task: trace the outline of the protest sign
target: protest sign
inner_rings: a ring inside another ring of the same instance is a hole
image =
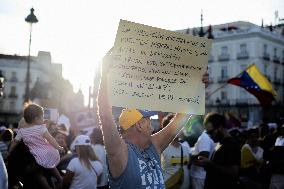
[[[175,32],[152,27],[123,20],[121,20],[118,29],[113,50],[110,59],[112,65],[108,80],[109,92],[110,98],[113,106],[151,110],[169,112],[174,112],[198,114],[204,114],[205,110],[205,87],[201,80],[203,74],[206,72],[209,52],[211,45],[211,40]]]

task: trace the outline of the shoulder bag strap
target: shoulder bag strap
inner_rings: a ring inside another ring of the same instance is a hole
[[[183,168],[183,151],[182,144],[180,142],[181,150],[181,168]]]

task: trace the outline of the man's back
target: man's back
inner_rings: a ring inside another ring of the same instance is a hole
[[[148,188],[165,189],[164,184],[163,177],[160,164],[160,158],[155,148],[152,144],[149,147],[142,151],[139,150],[137,146],[133,145],[134,144],[127,143],[128,147],[128,160],[127,165],[123,173],[119,177],[115,178],[110,177],[110,187],[113,188],[127,189],[131,188],[140,189]]]
[[[217,145],[215,149],[217,149],[213,153],[211,159],[212,162],[219,166],[225,167],[230,166],[240,166],[240,160],[241,156],[239,146],[237,142],[231,137],[225,137],[221,145],[219,144]],[[207,175],[206,174],[205,185],[205,189],[217,188],[220,189],[233,188],[235,187],[237,183],[237,179],[228,175],[218,173],[209,167],[206,167]]]

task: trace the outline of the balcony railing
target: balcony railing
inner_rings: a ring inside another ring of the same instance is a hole
[[[280,57],[274,56],[273,57],[273,61],[274,63],[278,63],[279,65],[280,61]]]
[[[248,105],[249,103],[249,99],[236,99],[236,105]]]
[[[249,53],[246,51],[242,51],[244,52],[237,53],[237,59],[239,60],[244,59],[248,59],[249,57]]]
[[[218,83],[223,83],[227,82],[228,78],[227,76],[221,76],[223,77],[218,77]]]
[[[219,104],[224,105],[230,105],[230,100],[228,99],[221,99],[219,103]]]
[[[270,54],[269,54],[265,52],[263,54],[263,59],[269,61],[270,59]]]
[[[9,96],[7,97],[12,98],[18,98],[18,95],[16,94],[9,94]]]
[[[214,62],[214,58],[211,54],[208,59],[208,61],[209,63]]]
[[[247,98],[243,99],[222,99],[217,102],[215,101],[217,100],[214,100],[210,99],[206,100],[206,105],[209,106],[239,106],[255,105],[259,105],[259,103],[256,99],[252,99]]]
[[[13,77],[8,81],[13,82],[18,82],[18,79],[15,77]]]
[[[229,61],[230,57],[230,55],[228,54],[222,54],[218,56],[218,61],[222,62],[225,61]]]
[[[274,79],[273,83],[277,85],[279,85],[281,83],[281,79],[279,78],[274,78]]]

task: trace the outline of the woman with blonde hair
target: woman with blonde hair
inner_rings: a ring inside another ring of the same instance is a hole
[[[96,189],[99,178],[103,171],[103,167],[102,164],[97,157],[91,146],[91,141],[89,137],[85,135],[80,135],[75,138],[75,139],[73,143],[74,144],[76,153],[77,153],[78,157],[72,159],[69,163],[67,167],[67,171],[64,177],[63,182],[63,188],[78,189]]]

